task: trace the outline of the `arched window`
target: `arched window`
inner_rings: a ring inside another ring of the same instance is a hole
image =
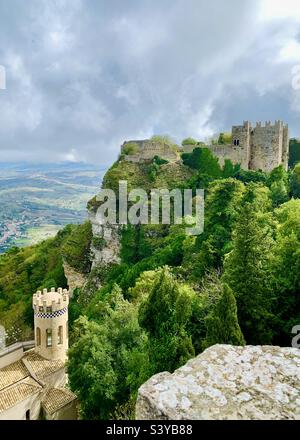
[[[233,141],[234,145],[235,146],[239,146],[240,145],[240,141],[238,139],[234,139],[234,143]]]
[[[59,345],[63,343],[63,326],[59,326],[58,329],[58,343]]]
[[[47,347],[51,347],[52,345],[52,331],[51,329],[47,329],[46,332],[46,345]]]
[[[30,410],[27,410],[25,415],[26,419],[26,420],[30,420]]]
[[[41,331],[39,327],[37,327],[36,330],[36,345],[39,346],[41,345]]]

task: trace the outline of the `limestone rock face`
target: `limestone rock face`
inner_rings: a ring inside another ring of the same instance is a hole
[[[77,271],[72,267],[65,262],[64,260],[63,265],[65,276],[67,279],[68,284],[70,292],[71,296],[73,291],[75,288],[82,288],[85,284],[87,280],[87,277],[81,273]]]
[[[92,211],[89,211],[89,220],[91,221],[92,227],[93,237],[103,239],[105,244],[101,250],[97,249],[92,243],[91,248],[91,253],[93,257],[92,268],[100,266],[106,266],[111,264],[120,263],[120,244],[119,225],[100,224],[96,213]]]
[[[173,373],[164,372],[154,376],[140,387],[136,407],[136,418],[140,420],[146,419],[155,420],[171,419],[176,420],[257,420],[300,419],[300,350],[292,348],[282,348],[271,346],[256,346],[236,347],[228,345],[214,345]]]

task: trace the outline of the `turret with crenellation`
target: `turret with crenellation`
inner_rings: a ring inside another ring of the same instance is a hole
[[[35,339],[35,351],[45,358],[53,360],[58,359],[65,361],[68,347],[68,316],[69,294],[68,290],[59,288],[57,291],[53,288],[49,291],[43,288],[43,291],[37,291],[33,296],[34,321]]]

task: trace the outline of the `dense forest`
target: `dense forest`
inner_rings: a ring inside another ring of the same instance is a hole
[[[206,148],[196,148],[193,153],[182,155],[184,177],[179,181],[169,182],[169,187],[205,189],[205,232],[198,236],[186,236],[184,225],[143,225],[123,227],[120,231],[121,249],[121,263],[112,265],[104,271],[91,270],[92,256],[89,248],[93,239],[89,222],[79,226],[68,226],[54,238],[32,247],[23,249],[14,248],[0,258],[0,320],[8,330],[10,341],[20,336],[27,337],[32,327],[31,296],[38,287],[66,286],[62,263],[63,259],[89,278],[86,287],[75,291],[70,307],[70,345],[68,367],[70,387],[78,395],[81,405],[82,417],[90,419],[133,418],[138,387],[156,372],[174,370],[210,346],[219,343],[238,345],[251,344],[267,344],[290,346],[292,326],[300,323],[300,164],[295,163],[287,173],[281,166],[268,173],[257,171],[245,171],[227,160],[222,168],[217,160]],[[152,163],[144,167],[150,183],[167,165],[156,157]],[[118,161],[107,174],[103,184],[113,186],[112,177],[118,178]],[[101,288],[94,282],[101,275]],[[139,178],[136,173],[127,180]]]

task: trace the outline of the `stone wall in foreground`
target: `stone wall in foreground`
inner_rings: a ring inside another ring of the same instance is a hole
[[[207,420],[266,420],[295,419],[300,420],[300,350],[292,348],[282,348],[270,346],[256,346],[236,347],[228,345],[216,345],[208,349],[172,374],[165,372],[155,375],[139,389],[136,407],[136,419],[141,420],[145,419],[156,420]]]

